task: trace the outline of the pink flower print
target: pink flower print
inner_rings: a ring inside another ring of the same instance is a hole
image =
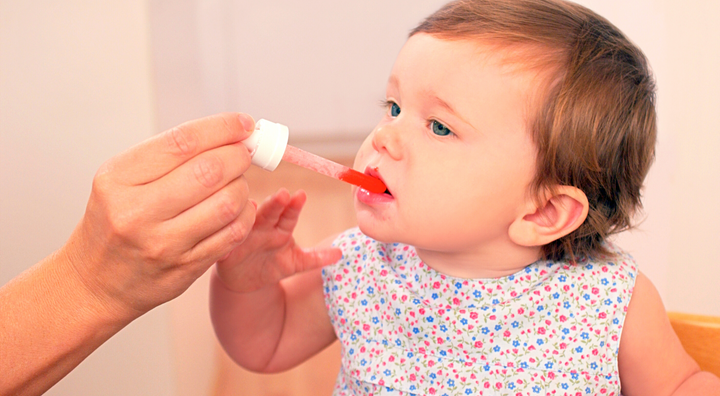
[[[604,319],[607,317],[606,313],[604,312],[600,312],[599,314],[599,318]]]
[[[568,292],[570,290],[570,286],[568,285],[564,285],[563,287],[563,291]]]
[[[363,331],[369,331],[370,329],[370,328],[369,324],[364,324],[363,327]]]
[[[437,338],[437,343],[439,344],[443,344],[444,340],[440,337]]]
[[[478,340],[478,341],[475,342],[474,345],[475,348],[482,348],[483,344],[482,342]]]
[[[478,314],[477,312],[474,312],[470,313],[470,318],[474,320],[476,320],[478,318]]]
[[[507,338],[511,336],[511,332],[509,330],[505,330],[503,334],[504,337]]]
[[[524,308],[520,307],[522,308],[519,308],[517,312],[518,312],[519,315],[523,315],[525,311]]]
[[[401,299],[403,302],[407,301],[408,298],[407,295],[403,295],[401,298]]]
[[[441,287],[441,283],[438,281],[437,281],[433,283],[433,288],[435,289],[439,289]]]
[[[593,295],[594,294],[599,294],[599,288],[595,287],[593,287],[591,291]]]
[[[491,384],[489,382],[485,382],[483,385],[486,389],[490,388]]]
[[[542,335],[544,335],[546,331],[544,327],[540,327],[539,329],[538,327],[538,333]]]
[[[453,299],[453,304],[458,305],[461,303],[460,299],[456,297],[454,298]]]
[[[338,273],[335,277],[335,281],[340,282],[342,280],[342,276],[339,274]]]

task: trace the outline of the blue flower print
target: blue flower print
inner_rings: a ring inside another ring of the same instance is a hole
[[[501,350],[500,346],[495,346],[493,349],[494,352],[499,352]]]
[[[601,281],[601,284],[605,286],[609,284],[608,280],[605,278],[604,277]]]
[[[567,279],[565,275],[562,275],[558,277],[558,279],[559,281],[565,283]]]
[[[571,378],[574,380],[578,380],[579,378],[579,373],[571,373]]]
[[[482,295],[480,291],[476,290],[473,292],[473,296],[476,298],[480,298],[481,296]]]
[[[400,345],[402,344],[400,339],[399,338],[395,340],[395,344],[398,346],[402,346]]]
[[[552,369],[553,365],[553,363],[551,362],[547,362],[545,365],[546,369]]]
[[[351,355],[353,355],[355,351],[354,350],[353,348],[350,348],[349,353]]]
[[[585,332],[582,332],[580,336],[581,338],[585,340],[589,339],[589,333]]]
[[[398,316],[402,315],[401,314],[401,310],[398,308],[396,308],[395,313]]]
[[[447,381],[448,385],[448,386],[453,387],[455,386],[454,380],[450,379]]]
[[[516,383],[512,382],[508,384],[508,388],[512,390],[515,388],[515,384]]]
[[[577,353],[582,353],[583,349],[581,346],[579,346],[575,349]]]
[[[362,300],[361,303],[362,304],[360,305],[367,306],[368,302],[367,300]]]
[[[374,324],[378,324],[379,322],[379,321],[378,317],[373,317],[372,320]]]
[[[540,387],[536,385],[537,386],[533,386],[532,390],[534,393],[538,393],[542,390],[541,389]]]
[[[431,373],[429,376],[430,378],[435,379],[437,377],[435,373]]]
[[[588,294],[584,294],[583,297],[586,300],[590,300],[591,296]]]
[[[465,393],[466,395],[470,395],[472,392],[473,391],[469,388],[466,388]]]
[[[516,340],[514,340],[512,344],[513,346],[513,347],[517,348],[520,344],[520,342]]]
[[[388,369],[387,369],[383,371],[383,374],[387,376],[391,375],[391,371]]]
[[[619,324],[619,320],[618,318],[614,318],[612,322],[615,325]]]
[[[569,387],[570,386],[566,383],[562,383],[561,385],[563,389],[567,390]]]
[[[527,362],[521,362],[520,367],[524,369],[527,369],[529,366]]]
[[[519,322],[517,321],[515,321],[511,323],[511,325],[513,328],[517,328],[519,326]]]
[[[605,305],[609,305],[608,306],[612,304],[612,300],[611,299],[607,299],[604,301]]]
[[[374,292],[374,288],[370,286],[370,287],[367,288],[368,295],[369,294],[373,294]]]
[[[598,367],[596,362],[592,362],[594,363],[591,363],[590,367],[592,368],[590,369],[596,370]]]
[[[502,328],[502,326],[498,324],[498,326],[497,324],[494,328],[495,331],[500,331]]]
[[[420,332],[419,328],[415,327],[413,329],[413,333],[416,334],[418,334]]]
[[[447,327],[445,325],[441,325],[440,328],[441,331],[445,332],[447,331]]]
[[[538,339],[536,343],[539,345],[543,345],[544,343],[543,339]]]
[[[544,310],[544,306],[543,305],[539,305],[537,308],[538,313],[539,312]]]
[[[497,299],[493,299],[492,302],[492,304],[499,304],[500,301]]]
[[[461,289],[462,287],[462,283],[458,282],[457,281],[454,285],[457,289]]]
[[[439,297],[437,293],[433,293],[432,296],[433,299],[437,299]]]
[[[427,316],[426,319],[428,322],[432,322],[434,321],[434,317],[430,316]]]
[[[563,304],[563,308],[568,309],[571,307],[570,303],[567,301],[566,300]]]
[[[460,321],[463,325],[467,325],[468,322],[466,318],[461,319]]]
[[[552,297],[555,299],[558,299],[560,295],[560,294],[556,292],[557,293],[553,293]]]
[[[444,350],[441,350],[440,353],[441,356],[446,356],[447,354],[448,353]]]

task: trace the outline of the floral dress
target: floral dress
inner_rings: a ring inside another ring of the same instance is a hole
[[[637,273],[635,263],[629,256],[610,245],[617,255],[610,258],[575,263],[539,261],[510,276],[494,279],[464,279],[443,275],[424,264],[411,245],[380,243],[366,236],[357,227],[340,235],[334,244],[343,250],[343,259],[323,270],[325,300],[332,323],[342,347],[342,364],[333,395],[585,395],[592,394],[619,395],[620,391],[617,357],[622,327]]]

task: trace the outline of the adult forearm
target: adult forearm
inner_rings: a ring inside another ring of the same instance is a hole
[[[284,323],[285,313],[285,295],[279,283],[248,293],[241,293],[233,291],[226,287],[213,269],[210,287],[210,312],[215,332],[220,343],[231,358],[239,365],[249,370],[263,372],[271,360],[280,340]]]
[[[0,395],[40,395],[66,375],[99,346],[135,318],[122,313],[99,300],[85,286],[62,252],[51,255],[4,286],[0,290],[0,374]]]
[[[714,396],[720,395],[720,379],[716,376],[708,372],[704,372],[700,371],[687,378],[672,395],[675,396],[689,396],[693,395]]]

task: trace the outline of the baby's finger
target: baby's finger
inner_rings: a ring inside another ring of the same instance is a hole
[[[302,272],[332,264],[336,262],[342,258],[342,251],[338,248],[332,247],[330,248],[324,248],[302,249],[297,253],[295,258],[296,268],[296,272]]]
[[[167,234],[187,240],[188,249],[204,239],[226,227],[238,218],[248,206],[253,208],[252,213],[256,210],[253,205],[249,203],[247,198],[249,194],[248,186],[244,177],[239,177],[203,201],[175,217],[163,223]]]
[[[278,229],[291,234],[298,221],[301,212],[307,198],[306,193],[302,190],[300,190],[291,196],[289,203],[277,222]]]
[[[110,160],[101,168],[101,172],[112,172],[115,179],[119,183],[129,185],[138,185],[148,183],[160,178],[197,155],[211,149],[239,142],[250,136],[254,129],[254,122],[250,116],[242,113],[224,113],[188,122],[161,133],[133,147]]]
[[[272,195],[265,199],[258,209],[257,214],[257,225],[261,224],[275,227],[280,217],[290,201],[290,194],[286,189],[282,188]]]

